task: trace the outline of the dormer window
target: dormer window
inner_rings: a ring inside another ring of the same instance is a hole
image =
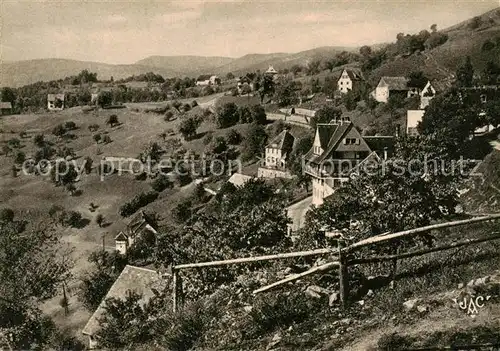
[[[348,138],[344,139],[344,144],[347,145],[354,145],[359,144],[359,139],[355,138]]]

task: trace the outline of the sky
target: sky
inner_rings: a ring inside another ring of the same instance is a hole
[[[394,41],[398,32],[415,33],[435,23],[440,28],[447,27],[500,6],[500,0],[342,0],[317,1],[251,0],[245,1],[223,0],[188,0],[184,1],[130,0],[52,0],[24,1],[0,0],[0,60],[11,61],[44,58],[63,58],[119,64],[129,64],[152,55],[190,55],[238,57],[251,53],[296,52],[322,46],[359,46]]]

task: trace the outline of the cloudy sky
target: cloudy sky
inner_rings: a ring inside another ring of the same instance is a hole
[[[0,0],[0,58],[7,61],[57,57],[113,63],[131,63],[151,55],[197,55],[238,57],[250,53],[295,52],[321,46],[354,46],[393,41],[398,32],[413,33],[437,23],[441,29],[500,6],[500,0],[361,0],[299,1],[269,0],[265,1],[201,0],[169,1],[135,0],[59,0],[22,1]]]

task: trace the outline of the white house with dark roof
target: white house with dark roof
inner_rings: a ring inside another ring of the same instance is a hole
[[[137,240],[141,238],[156,239],[158,234],[156,225],[155,220],[148,215],[143,211],[141,211],[133,217],[129,223],[124,231],[120,231],[115,238],[115,246],[116,250],[121,254],[125,255],[130,247],[132,247]]]
[[[312,186],[313,190],[312,205],[321,205],[325,198],[333,194],[337,188],[349,180],[351,175],[360,171],[362,165],[371,162],[379,162],[382,157],[387,158],[392,148],[393,138],[389,136],[377,137],[363,137],[351,121],[337,121],[327,124],[318,124],[312,148],[305,156],[306,163],[304,171],[312,177]]]
[[[271,141],[265,148],[265,155],[263,167],[259,167],[258,172],[258,177],[271,178],[291,178],[291,174],[287,170],[287,162],[294,145],[295,138],[286,128],[274,138]]]
[[[99,341],[96,335],[100,329],[99,321],[105,313],[106,300],[112,298],[124,300],[129,292],[134,292],[142,296],[141,303],[145,304],[149,302],[151,298],[155,296],[155,291],[161,292],[168,286],[168,280],[158,272],[150,269],[127,265],[123,270],[111,287],[81,332],[88,337],[89,350],[99,348]]]
[[[61,93],[57,94],[48,94],[47,97],[47,106],[48,110],[52,110],[56,111],[59,110],[63,110],[65,106],[65,94]]]
[[[377,86],[371,93],[371,95],[376,101],[380,102],[387,103],[390,96],[397,94],[405,97],[417,96],[420,92],[418,88],[408,86],[409,79],[405,77],[400,76],[392,77],[386,76],[381,77]]]
[[[338,91],[344,94],[351,90],[355,91],[359,89],[361,85],[363,80],[362,75],[360,70],[351,68],[345,68],[342,72],[337,82]]]

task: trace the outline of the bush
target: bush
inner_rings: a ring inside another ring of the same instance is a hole
[[[170,181],[168,177],[164,175],[161,175],[155,179],[152,183],[151,185],[152,189],[158,192],[160,192],[168,188],[169,188],[173,187],[173,183]]]
[[[239,119],[240,119],[239,114],[238,107],[233,103],[231,102],[217,108],[216,113],[216,124],[218,128],[225,128],[233,126],[238,123]]]
[[[183,106],[183,111],[186,112],[190,111],[191,109],[191,105],[189,103],[185,103]]]
[[[177,223],[183,223],[185,222],[191,217],[192,213],[192,203],[189,199],[175,206],[172,210],[172,214]]]
[[[34,136],[33,140],[34,144],[38,147],[43,147],[45,143],[44,136],[43,134],[38,134]]]
[[[0,221],[4,222],[5,223],[12,222],[14,219],[14,211],[10,208],[2,208],[0,211]]]
[[[60,124],[53,128],[52,133],[53,134],[60,137],[64,135],[66,132],[66,130],[62,124]]]
[[[106,122],[106,124],[110,125],[112,127],[118,124],[119,123],[118,118],[119,117],[115,114],[113,114],[109,116]]]
[[[26,159],[25,153],[21,151],[18,151],[15,156],[14,161],[17,164],[22,164]]]
[[[100,142],[102,138],[100,133],[96,134],[93,136],[94,141],[97,143],[99,143]]]
[[[150,192],[145,192],[138,195],[128,202],[124,204],[120,207],[119,212],[122,217],[127,217],[131,215],[141,208],[154,201],[158,198],[158,192],[154,191],[148,191]]]
[[[63,210],[60,214],[59,219],[59,223],[64,226],[67,227],[74,227],[74,228],[79,226],[82,220],[82,214],[76,211],[71,211],[67,212]]]
[[[197,106],[198,106],[198,104],[196,100],[193,100],[191,104],[192,109],[193,108]]]
[[[265,112],[264,108],[260,105],[253,105],[251,109],[252,122],[259,124],[265,124],[267,120],[266,112]]]
[[[231,129],[227,134],[226,138],[228,143],[232,145],[237,145],[242,141],[242,137],[240,133],[234,129]]]
[[[103,138],[103,142],[106,144],[108,144],[112,142],[112,141],[109,135],[105,135]]]
[[[71,121],[67,121],[64,126],[66,130],[72,130],[76,129],[76,125],[75,122]]]

